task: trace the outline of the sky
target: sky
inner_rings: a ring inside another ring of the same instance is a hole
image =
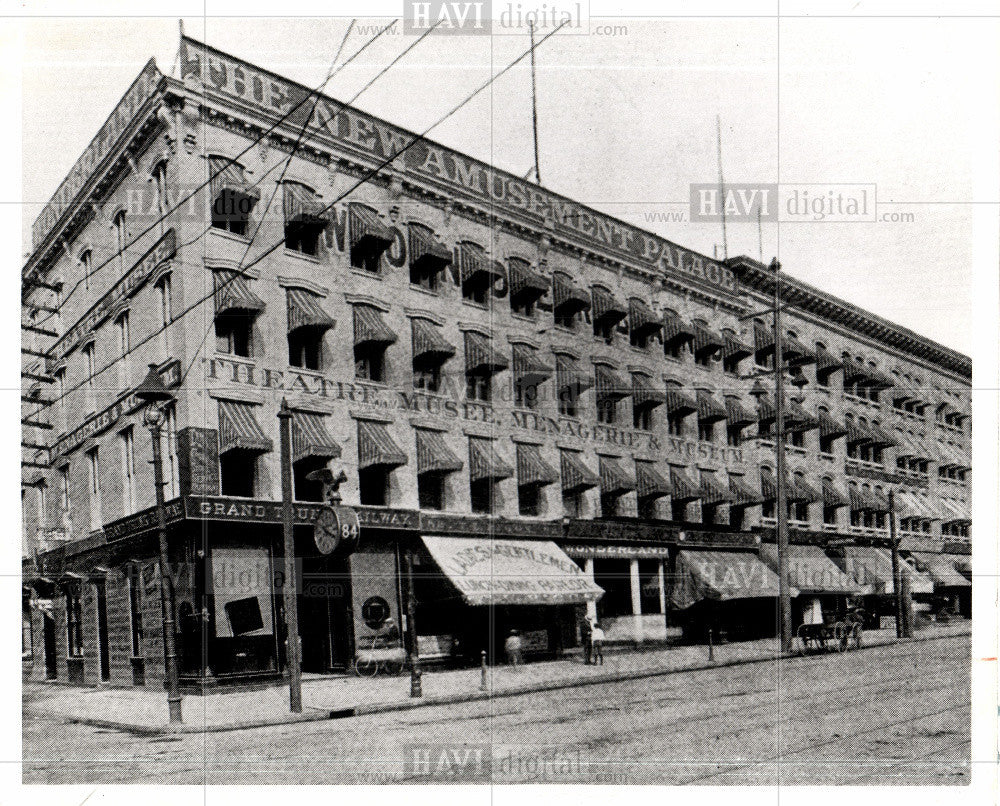
[[[864,183],[877,187],[877,207],[877,222],[728,222],[725,253],[780,259],[783,271],[968,355],[974,339],[971,301],[975,202],[996,201],[995,181],[984,196],[980,147],[983,124],[996,130],[997,71],[982,60],[996,60],[997,20],[716,18],[614,19],[624,29],[607,36],[556,34],[537,49],[537,89],[541,179],[546,187],[708,255],[723,254],[722,225],[686,221],[690,184],[718,182],[717,115],[721,123],[722,166],[726,183]],[[21,20],[23,248],[29,251],[30,224],[148,58],[155,57],[162,72],[172,72],[179,37],[176,17]],[[415,131],[423,130],[528,47],[527,33],[504,36],[430,36],[354,102],[360,108]],[[349,23],[348,18],[290,19],[185,18],[187,34],[311,87],[322,83]],[[429,134],[433,139],[519,175],[525,175],[533,165],[529,69],[525,60]],[[333,79],[326,93],[347,100],[414,39],[398,30],[383,36]],[[347,56],[368,40],[379,20],[359,20],[344,49]]]

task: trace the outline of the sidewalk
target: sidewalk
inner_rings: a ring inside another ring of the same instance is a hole
[[[776,638],[756,641],[727,644],[715,647],[715,662],[708,662],[708,647],[700,645],[608,653],[603,666],[588,666],[577,658],[533,663],[516,670],[500,667],[488,669],[487,691],[481,691],[481,669],[437,670],[423,674],[423,698],[409,698],[409,675],[364,679],[351,676],[308,679],[303,682],[303,714],[289,713],[287,685],[267,689],[183,697],[184,725],[168,725],[165,692],[139,689],[83,688],[25,683],[25,693],[31,693],[24,706],[24,716],[37,715],[143,734],[226,731],[303,721],[313,721],[467,701],[645,677],[775,659],[779,652]],[[916,632],[913,642],[971,633],[971,623],[964,621],[932,626]],[[865,631],[865,647],[896,644],[895,630]]]

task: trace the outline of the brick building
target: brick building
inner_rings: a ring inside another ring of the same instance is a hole
[[[133,391],[152,363],[175,394],[162,444],[182,679],[188,685],[280,675],[283,665],[278,409],[282,398],[291,406],[300,629],[306,671],[347,668],[387,614],[406,630],[402,556],[413,557],[417,647],[427,659],[474,657],[519,628],[530,652],[557,653],[578,646],[581,617],[600,618],[612,640],[648,641],[713,623],[737,636],[774,632],[775,610],[773,396],[751,395],[753,372],[774,363],[770,320],[745,318],[770,304],[775,272],[749,257],[715,261],[327,98],[317,101],[308,135],[295,147],[313,104],[306,88],[185,38],[177,79],[148,64],[35,224],[33,250],[22,272],[25,313],[24,477],[25,615],[34,678],[159,685],[164,671],[149,439]],[[784,351],[809,381],[800,394],[789,388],[788,452],[793,581],[798,622],[862,596],[875,616],[885,611],[889,491],[893,491],[906,564],[917,599],[929,608],[956,607],[968,616],[970,359],[783,274]],[[323,467],[347,473],[339,492],[361,519],[361,546],[348,558],[320,554],[312,537],[322,492],[308,474]]]

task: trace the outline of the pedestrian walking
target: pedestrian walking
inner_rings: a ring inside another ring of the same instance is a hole
[[[595,622],[592,629],[591,639],[593,660],[594,664],[603,665],[604,661],[603,654],[603,646],[605,639],[605,634],[599,623]]]
[[[592,632],[593,626],[589,619],[583,619],[581,625],[581,635],[583,643],[585,658],[585,663],[589,666],[592,662]]]
[[[511,630],[505,641],[504,646],[508,665],[512,666],[516,671],[522,665],[522,642],[518,630]]]

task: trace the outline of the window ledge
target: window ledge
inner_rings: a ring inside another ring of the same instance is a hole
[[[283,250],[284,256],[304,260],[309,263],[320,264],[319,256],[314,256],[285,247]]]

